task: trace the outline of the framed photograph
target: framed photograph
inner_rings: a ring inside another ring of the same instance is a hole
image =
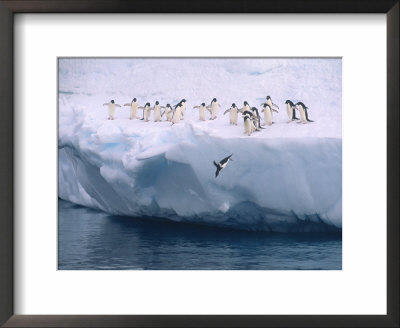
[[[287,327],[310,326],[399,326],[398,309],[398,161],[399,1],[338,4],[330,1],[304,4],[297,1],[249,3],[202,3],[189,8],[182,3],[91,2],[83,4],[60,1],[0,1],[1,43],[2,98],[4,117],[1,142],[4,150],[1,162],[2,194],[0,291],[0,323],[5,326],[244,326]]]

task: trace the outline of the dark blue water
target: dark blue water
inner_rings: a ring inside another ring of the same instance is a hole
[[[111,269],[116,270],[135,270],[139,269],[158,270],[298,270],[340,270],[342,266],[342,245],[341,234],[326,233],[322,234],[285,234],[238,231],[188,224],[115,216],[100,212],[59,200],[58,268],[64,270],[74,270],[78,269],[91,270]]]

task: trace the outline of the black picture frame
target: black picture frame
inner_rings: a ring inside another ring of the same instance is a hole
[[[63,0],[40,0],[36,1],[0,0],[0,102],[2,117],[0,121],[0,214],[0,324],[6,327],[399,327],[399,171],[399,10],[399,1],[393,0],[218,0],[187,1],[181,0],[95,0],[91,1]],[[13,202],[14,182],[13,157],[14,153],[13,136],[13,39],[14,17],[15,13],[385,13],[387,18],[387,315],[264,315],[238,316],[220,315],[207,316],[199,315],[190,316],[186,315],[93,315],[14,315],[13,278],[13,224],[14,206]]]

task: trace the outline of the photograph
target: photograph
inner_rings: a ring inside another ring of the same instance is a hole
[[[111,57],[58,57],[58,225],[58,270],[342,270],[342,58],[338,57]]]

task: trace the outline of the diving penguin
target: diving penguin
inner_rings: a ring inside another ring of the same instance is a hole
[[[216,178],[218,176],[220,171],[224,169],[227,165],[229,161],[232,161],[231,156],[234,154],[232,154],[227,157],[221,160],[218,164],[214,161],[213,162],[217,169],[215,175]]]

